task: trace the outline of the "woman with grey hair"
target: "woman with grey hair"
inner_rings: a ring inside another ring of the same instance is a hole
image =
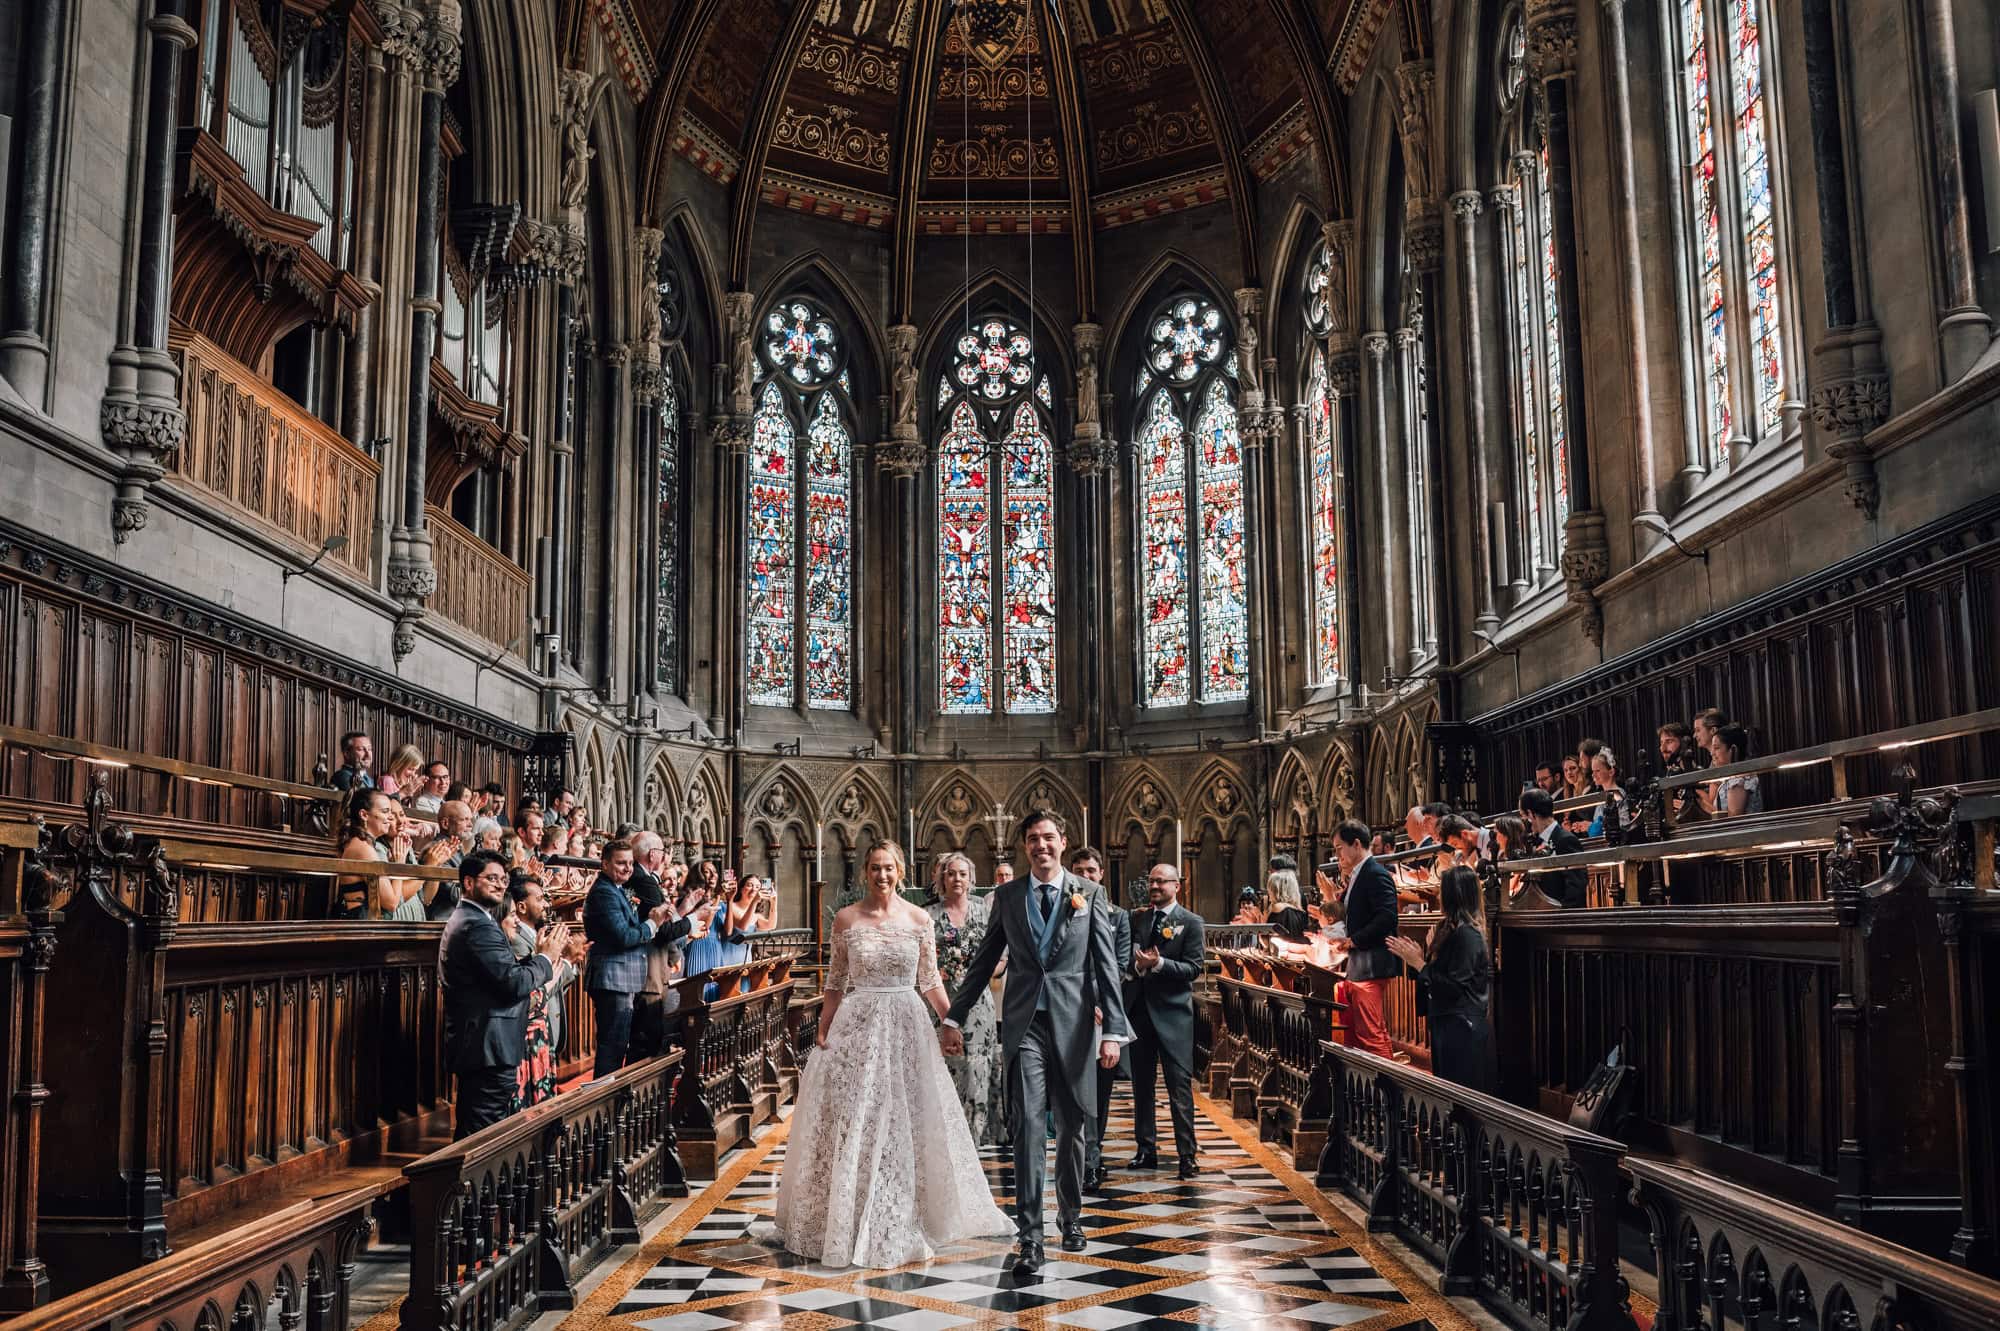
[[[1274,869],[1268,873],[1266,884],[1271,910],[1275,911],[1286,906],[1301,908],[1303,904],[1298,876],[1296,870]]]
[[[972,896],[973,864],[967,856],[953,851],[938,862],[936,887],[938,899],[925,908],[933,921],[940,974],[953,1001],[972,959],[979,949],[990,924],[990,899]],[[1005,1115],[994,1112],[1002,1060],[996,1014],[990,993],[981,995],[963,1025],[964,1053],[944,1057],[975,1143],[983,1146],[1003,1142]]]

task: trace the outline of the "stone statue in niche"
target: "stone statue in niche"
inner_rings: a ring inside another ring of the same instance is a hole
[[[564,145],[564,164],[558,190],[559,205],[566,210],[581,210],[588,189],[588,166],[595,154],[589,143],[589,110],[596,77],[585,71],[564,70],[561,79],[561,117]]]
[[[1261,407],[1263,400],[1262,379],[1262,362],[1257,324],[1263,312],[1263,291],[1259,288],[1242,288],[1235,293],[1238,310],[1236,353],[1239,385],[1245,407]]]
[[[746,420],[753,412],[755,353],[753,343],[753,295],[749,292],[733,291],[725,294],[725,309],[731,342],[731,413]]]
[[[892,379],[893,393],[892,433],[895,438],[909,440],[917,439],[918,386],[919,376],[913,361],[918,330],[913,325],[899,324],[888,329],[893,361]]]
[[[1076,383],[1076,434],[1085,438],[1096,437],[1100,428],[1100,406],[1098,358],[1102,328],[1094,324],[1080,324],[1073,331],[1077,360]]]
[[[1134,808],[1142,820],[1149,822],[1160,816],[1164,809],[1164,800],[1153,783],[1148,780],[1142,782],[1135,795]]]

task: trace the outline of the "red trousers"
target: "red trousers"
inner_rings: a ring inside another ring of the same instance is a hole
[[[1392,1057],[1393,1049],[1384,1019],[1384,1001],[1388,980],[1347,981],[1344,985],[1346,1004],[1346,1044],[1386,1058]]]

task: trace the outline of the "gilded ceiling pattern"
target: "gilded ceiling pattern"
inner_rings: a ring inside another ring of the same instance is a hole
[[[934,178],[990,180],[1013,177],[1026,178],[1030,173],[1030,146],[1027,139],[1008,137],[1005,125],[984,124],[974,126],[976,136],[969,139],[937,138],[929,158],[929,174]],[[1053,139],[1042,135],[1033,142],[1032,174],[1053,180],[1059,162]]]
[[[800,56],[798,71],[821,74],[832,88],[848,96],[855,96],[865,89],[894,97],[900,94],[903,68],[902,57],[894,49],[873,45],[863,40],[844,37],[816,26],[808,32]]]
[[[947,64],[941,69],[938,93],[941,104],[935,112],[948,118],[951,107],[966,102],[981,110],[1003,110],[1026,93],[1044,101],[1050,96],[1045,67],[1037,63],[1026,69],[1019,64],[1009,64],[990,69],[979,65],[966,66]]]
[[[826,105],[823,113],[803,112],[787,104],[774,131],[774,144],[835,163],[859,166],[882,172],[889,169],[891,135],[876,133],[853,123],[853,109],[837,105]]]
[[[1108,40],[1082,48],[1078,57],[1085,86],[1094,96],[1113,92],[1144,93],[1158,80],[1171,88],[1183,84],[1189,76],[1179,38],[1171,27],[1164,25],[1125,37]]]
[[[1194,146],[1213,142],[1212,132],[1205,113],[1200,106],[1162,110],[1156,102],[1146,102],[1133,107],[1134,119],[1120,126],[1099,129],[1096,136],[1095,159],[1100,170],[1147,161]]]

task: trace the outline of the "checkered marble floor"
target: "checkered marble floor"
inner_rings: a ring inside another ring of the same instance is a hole
[[[1047,1264],[1033,1280],[1015,1280],[1007,1270],[1010,1246],[1001,1239],[954,1245],[932,1261],[889,1272],[823,1268],[782,1250],[772,1236],[772,1213],[785,1154],[782,1124],[726,1166],[723,1176],[562,1324],[566,1331],[642,1328],[646,1331],[835,1331],[849,1327],[915,1331],[1129,1331],[1150,1327],[1274,1331],[1352,1328],[1363,1331],[1460,1331],[1470,1324],[1421,1279],[1370,1243],[1357,1225],[1234,1120],[1218,1123],[1216,1105],[1199,1102],[1200,1176],[1180,1183],[1168,1151],[1164,1170],[1137,1172],[1117,1167],[1134,1154],[1127,1088],[1119,1084],[1105,1155],[1114,1168],[1105,1193],[1086,1197],[1087,1249],[1073,1256],[1057,1249],[1051,1177]],[[1005,1207],[1011,1180],[1004,1148],[988,1148],[986,1166],[996,1197]],[[1171,1139],[1162,1105],[1162,1136]]]

